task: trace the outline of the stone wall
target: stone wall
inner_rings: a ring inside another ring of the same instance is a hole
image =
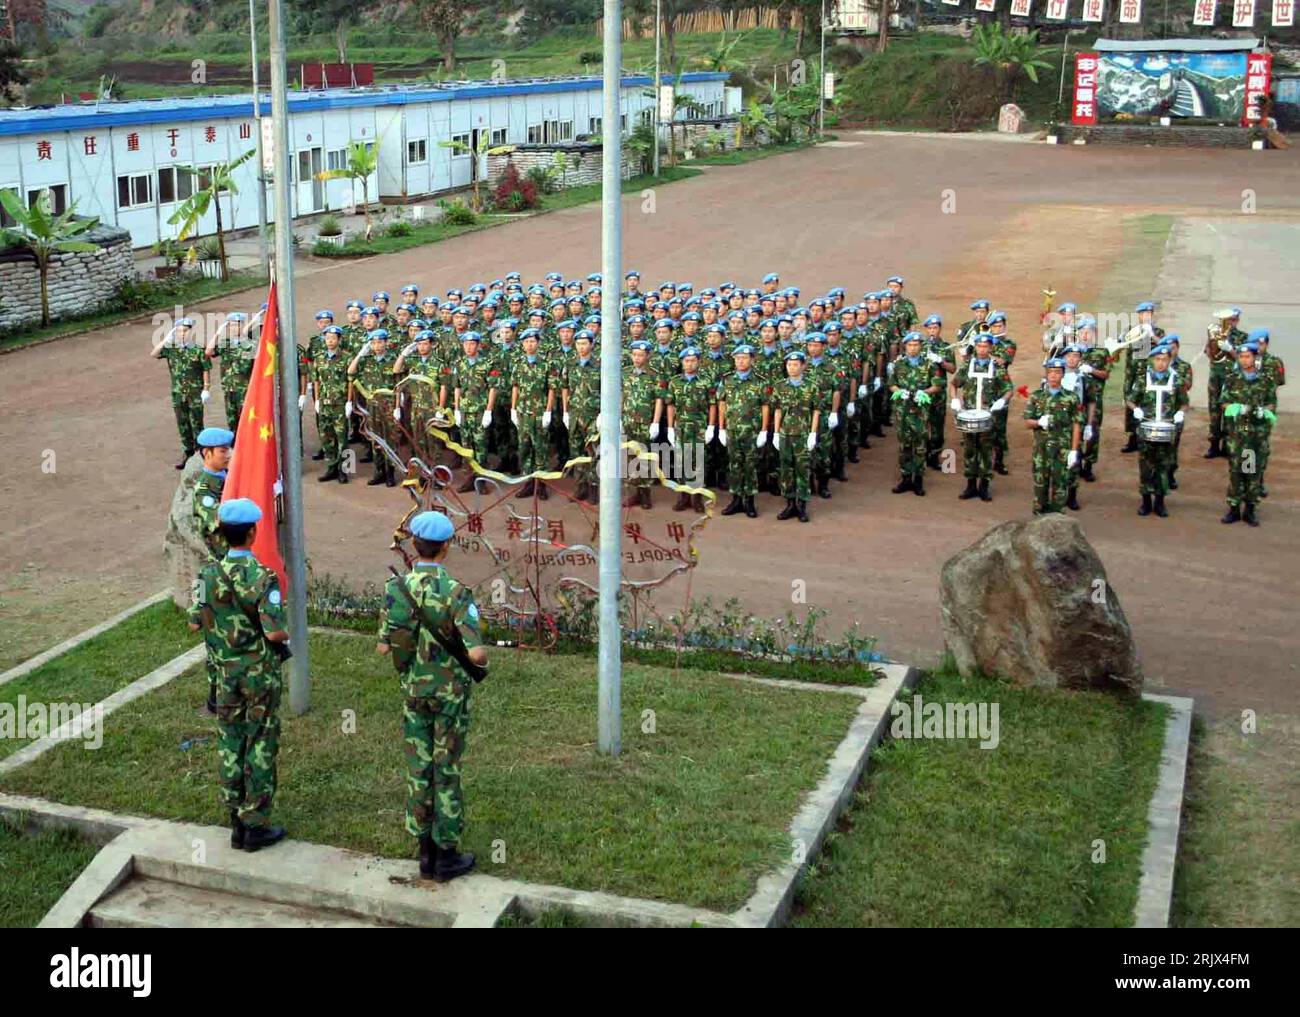
[[[135,277],[136,269],[132,253],[130,234],[126,230],[101,225],[86,233],[83,239],[101,245],[98,252],[57,254],[51,258],[48,271],[48,290],[51,316],[55,319],[74,317],[95,311],[113,299],[122,281]],[[11,248],[0,251],[0,333],[41,322],[40,278],[34,257],[28,251]]]
[[[566,167],[559,179],[561,189],[599,183],[602,177],[603,168],[602,145],[588,143],[567,144],[524,144],[513,146],[512,151],[488,156],[488,185],[494,188],[506,171],[507,166],[513,163],[522,177],[526,177],[529,171],[538,166],[549,168],[554,164],[554,155],[558,152],[565,154]],[[635,157],[625,145],[622,151],[621,176],[625,179],[635,175]]]
[[[729,151],[738,147],[752,147],[752,142],[748,139],[738,146],[738,120],[735,116],[716,119],[694,119],[683,121],[676,121],[673,126],[676,136],[674,144],[679,153],[689,152],[693,155],[713,154],[713,141],[720,140],[723,151]],[[667,129],[668,125],[664,123],[666,143]]]
[[[1180,125],[1176,123],[1166,127],[1155,124],[1062,125],[1060,142],[1069,144],[1080,137],[1090,144],[1127,145],[1147,145],[1167,147],[1250,148],[1253,134],[1251,129],[1238,126],[1200,125]]]

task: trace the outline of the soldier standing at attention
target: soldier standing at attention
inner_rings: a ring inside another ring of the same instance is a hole
[[[312,365],[315,358],[323,352],[325,346],[324,335],[325,329],[334,325],[334,316],[332,310],[322,309],[317,312],[314,319],[318,329],[318,333],[310,338],[302,358],[306,385],[299,392],[316,402]],[[322,461],[327,457],[322,443],[322,448],[311,455],[312,461]],[[319,411],[316,415],[317,432],[323,439],[322,426]]]
[[[1190,394],[1194,378],[1194,370],[1191,363],[1180,357],[1180,339],[1177,335],[1166,338],[1165,342],[1171,348],[1170,370],[1174,372],[1177,379],[1176,383],[1184,394],[1184,409],[1190,405]],[[1177,490],[1179,485],[1177,479],[1182,438],[1184,430],[1184,423],[1179,423],[1176,430],[1172,465],[1169,470],[1168,485],[1170,490]]]
[[[930,314],[923,323],[926,335],[923,345],[926,358],[941,374],[941,384],[946,388],[948,376],[956,369],[955,354],[942,337],[942,317],[937,314]],[[944,447],[948,403],[942,398],[934,398],[929,405],[929,425],[926,449],[926,463],[930,469],[941,470],[940,457]]]
[[[1083,410],[1076,395],[1065,391],[1062,384],[1067,362],[1062,358],[1053,357],[1045,363],[1046,385],[1029,396],[1023,415],[1027,428],[1035,433],[1032,460],[1035,514],[1064,511],[1070,480],[1070,473],[1078,464],[1083,415]]]
[[[463,355],[457,363],[453,376],[453,396],[454,422],[459,431],[461,445],[472,450],[475,461],[481,466],[486,466],[488,431],[491,425],[498,391],[493,373],[495,369],[491,358],[479,355],[480,337],[477,332],[467,331],[461,336]],[[458,489],[459,494],[471,492],[475,487],[474,473],[470,464],[466,462],[466,477]]]
[[[575,467],[576,490],[575,495],[579,501],[588,501],[592,496],[597,483],[593,449],[588,446],[599,438],[594,424],[600,410],[600,366],[593,356],[592,334],[585,329],[577,333],[574,357],[563,370],[561,379],[562,419],[567,434],[566,445],[572,457],[593,456],[593,462]],[[628,436],[641,441],[641,432]],[[625,430],[631,430],[625,419]],[[625,400],[628,386],[625,379]]]
[[[919,317],[915,304],[901,293],[905,282],[901,276],[896,275],[890,277],[887,281],[887,286],[892,298],[892,304],[895,315],[899,322],[899,332],[904,333],[912,329]]]
[[[810,464],[813,476],[810,485],[820,497],[828,499],[832,497],[829,487],[832,464],[833,434],[840,426],[839,410],[844,378],[838,362],[832,362],[825,356],[826,340],[821,331],[808,331],[806,335],[806,360],[804,364],[803,377],[805,385],[813,388],[818,392],[819,425],[816,431],[817,439],[810,458]]]
[[[993,358],[1008,374],[1018,349],[1017,344],[1007,333],[1007,319],[1004,312],[995,309],[987,318],[988,332],[994,336]],[[1008,432],[1009,410],[994,414],[995,432],[998,438],[994,456],[994,471],[1000,475],[1007,475],[1009,471],[1004,463],[1009,450],[1009,436]]]
[[[348,476],[342,460],[348,444],[348,422],[352,408],[348,396],[348,357],[342,346],[344,331],[341,327],[330,325],[323,330],[324,348],[312,361],[311,371],[315,397],[315,410],[327,469],[318,479],[319,483],[335,479],[341,484],[348,484]]]
[[[234,436],[232,432],[224,428],[208,427],[199,433],[198,444],[203,463],[192,497],[192,510],[197,531],[206,545],[208,561],[220,560],[229,548],[221,534],[218,515]],[[208,713],[216,713],[216,695],[219,674],[215,638],[205,632],[207,647],[207,669],[209,680]]]
[[[751,518],[758,516],[754,502],[757,491],[757,462],[759,451],[766,445],[770,410],[767,404],[766,385],[752,370],[754,348],[748,344],[740,344],[733,352],[734,371],[723,376],[717,385],[718,425],[718,438],[724,448],[729,450],[728,477],[732,499],[720,514],[731,515],[743,511]]]
[[[516,362],[513,373],[510,400],[510,419],[517,432],[520,464],[519,472],[530,477],[515,497],[522,499],[536,495],[541,501],[548,498],[546,484],[536,482],[530,475],[546,468],[549,446],[547,435],[553,412],[556,386],[549,358],[538,351],[539,333],[534,329],[526,329],[522,335],[522,352]]]
[[[217,697],[219,776],[222,804],[229,810],[232,829],[231,846],[252,852],[279,842],[285,835],[284,829],[269,822],[276,785],[276,765],[280,727],[278,712],[282,688],[281,663],[289,641],[276,573],[257,562],[250,548],[263,513],[251,499],[241,498],[222,503],[219,510],[220,533],[230,547],[224,558],[207,562],[199,572],[188,627],[211,635],[219,669]]]
[[[204,406],[210,398],[210,368],[204,345],[199,344],[191,335],[194,324],[192,318],[184,317],[153,347],[151,354],[154,358],[167,360],[171,384],[171,398],[183,453],[175,468],[181,470],[197,448],[197,436],[203,429]]]
[[[366,396],[367,422],[372,435],[370,453],[375,466],[374,476],[367,482],[368,487],[386,483],[389,488],[396,485],[394,468],[380,442],[387,442],[390,430],[386,419],[391,412],[392,390],[395,380],[393,374],[394,359],[388,348],[389,332],[383,327],[370,333],[368,347],[359,352],[348,367],[348,374],[362,385]]]
[[[669,444],[676,450],[673,480],[696,487],[700,484],[705,448],[714,437],[716,408],[714,391],[699,374],[700,350],[688,345],[679,354],[682,372],[669,379],[666,400]],[[703,495],[691,496],[681,491],[673,511],[704,511]]]
[[[1149,353],[1147,370],[1134,383],[1126,394],[1126,402],[1136,421],[1140,423],[1147,418],[1156,419],[1158,388],[1164,388],[1166,392],[1160,397],[1162,418],[1178,426],[1183,425],[1186,395],[1176,374],[1170,370],[1171,349],[1167,341],[1155,347]],[[1142,439],[1140,435],[1139,477],[1141,501],[1138,514],[1145,517],[1153,511],[1159,517],[1167,517],[1164,500],[1169,488],[1169,476],[1175,462],[1175,446],[1173,442],[1155,442]]]
[[[631,369],[623,377],[622,406],[622,425],[626,437],[647,447],[659,440],[664,399],[668,385],[667,381],[649,368],[650,344],[647,340],[640,339],[630,342]],[[638,472],[634,485],[637,502],[643,508],[652,508],[652,480]],[[592,440],[597,436],[593,425]]]
[[[806,354],[801,350],[793,349],[785,354],[787,378],[775,387],[769,399],[773,415],[773,444],[779,455],[780,490],[787,504],[777,517],[780,521],[796,517],[802,522],[808,522],[807,504],[810,494],[811,457],[817,442],[817,433],[820,422],[820,395],[815,386],[807,382],[803,375]]]
[[[467,663],[486,669],[487,659],[480,633],[479,613],[470,590],[451,577],[441,564],[455,528],[443,513],[428,511],[417,514],[409,524],[418,558],[406,576],[388,579],[376,651],[392,656],[404,699],[402,725],[407,765],[407,796],[405,829],[418,840],[420,875],[443,883],[473,870],[475,855],[459,851],[465,820],[460,766],[470,720],[471,677],[465,666],[446,648],[437,634],[462,642]]]
[[[1244,518],[1249,525],[1258,526],[1257,508],[1262,492],[1269,434],[1276,419],[1277,392],[1274,380],[1258,368],[1259,343],[1248,340],[1236,348],[1238,362],[1228,375],[1222,390],[1224,427],[1226,434],[1226,454],[1229,460],[1228,512],[1220,520],[1227,525]]]
[[[1256,343],[1259,351],[1256,360],[1256,369],[1274,383],[1275,392],[1286,384],[1285,365],[1281,358],[1270,352],[1270,332],[1266,329],[1257,329],[1250,332],[1249,341]],[[1263,439],[1263,454],[1259,469],[1261,477],[1259,494],[1262,499],[1268,497],[1268,491],[1262,480],[1263,472],[1267,465],[1271,448],[1271,433],[1265,432]],[[1189,369],[1188,384],[1190,388],[1190,367]]]
[[[994,413],[1004,411],[1011,384],[1007,371],[992,360],[992,336],[981,332],[974,340],[974,353],[949,379],[952,412],[980,408]],[[967,488],[957,497],[968,500],[977,496],[984,501],[992,501],[990,490],[993,454],[997,439],[992,429],[983,432],[963,434],[963,467]],[[981,385],[978,375],[987,375]],[[977,394],[981,403],[977,408]]]
[[[922,335],[912,330],[904,337],[903,353],[891,365],[891,401],[899,405],[898,433],[900,481],[891,491],[896,494],[911,491],[918,496],[924,496],[924,475],[931,403],[944,386],[944,376],[939,366],[932,363],[922,354]]]

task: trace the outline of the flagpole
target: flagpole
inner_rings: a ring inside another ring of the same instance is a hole
[[[277,292],[278,342],[280,353],[280,432],[284,514],[282,547],[288,585],[288,620],[293,655],[289,664],[289,707],[294,716],[306,713],[310,706],[309,655],[306,606],[305,544],[302,498],[301,422],[297,404],[299,395],[292,246],[293,211],[290,196],[292,158],[287,105],[287,73],[282,0],[268,0],[271,54],[273,185],[275,236],[274,274]]]

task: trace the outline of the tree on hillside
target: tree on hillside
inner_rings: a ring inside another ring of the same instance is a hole
[[[416,10],[423,24],[438,40],[442,53],[444,70],[449,71],[455,70],[455,45],[464,23],[473,12],[473,4],[462,0],[416,0]]]
[[[7,40],[0,40],[0,99],[7,101],[16,101],[19,96],[19,87],[28,83],[28,77],[21,63],[22,51],[18,46]]]

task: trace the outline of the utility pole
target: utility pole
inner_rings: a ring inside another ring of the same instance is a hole
[[[267,239],[267,221],[266,179],[264,167],[263,142],[260,103],[258,50],[257,45],[254,0],[249,0],[250,37],[253,105],[253,112],[256,130],[256,175],[258,183],[259,243],[259,254],[263,277],[269,279],[270,269]]]
[[[599,438],[599,534],[598,749],[603,755],[618,756],[621,751],[621,633],[619,621],[619,596],[621,584],[621,550],[622,452],[620,447],[622,382],[621,243],[622,238],[621,169],[622,134],[620,127],[621,89],[621,0],[604,0],[603,94],[602,211],[602,286],[615,296],[615,309],[601,330],[601,424]]]
[[[819,100],[818,131],[819,137],[824,134],[825,91],[826,81],[825,58],[826,8],[826,1],[822,0],[821,6],[820,25],[819,85]]]
[[[661,0],[656,0],[655,9],[655,55],[653,123],[654,127],[653,168],[653,176],[658,177],[660,173],[660,155],[659,151],[660,119],[659,107],[660,103],[661,74],[660,37],[662,15],[661,10]]]
[[[280,423],[281,463],[284,509],[283,550],[288,582],[288,621],[293,653],[290,663],[289,703],[292,714],[301,715],[310,708],[309,652],[306,606],[306,581],[300,431],[298,368],[293,277],[292,227],[293,211],[290,196],[292,155],[287,102],[288,89],[282,0],[269,0],[273,143],[274,168],[272,173],[276,223],[274,268],[276,285],[280,360]]]

